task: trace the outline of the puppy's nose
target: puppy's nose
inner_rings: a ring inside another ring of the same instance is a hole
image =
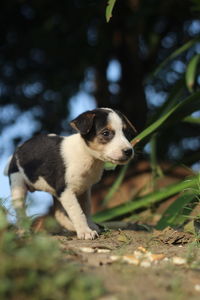
[[[131,148],[125,148],[127,149],[123,149],[123,153],[127,158],[131,157],[133,153],[133,149]]]

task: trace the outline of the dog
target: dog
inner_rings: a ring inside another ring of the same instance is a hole
[[[134,127],[128,119],[119,111],[108,108],[99,108],[82,113],[69,123],[77,132],[67,137],[50,134],[46,135],[42,134],[36,136],[30,139],[18,147],[5,168],[5,175],[9,176],[10,185],[13,204],[16,210],[23,209],[23,203],[28,190],[32,192],[38,190],[47,192],[51,194],[56,202],[55,217],[60,224],[66,229],[76,231],[78,239],[84,239],[88,240],[97,238],[100,231],[99,226],[92,222],[90,204],[90,193],[92,185],[98,182],[102,175],[105,161],[120,165],[128,163],[134,157],[134,151],[130,141],[134,138],[136,131]]]

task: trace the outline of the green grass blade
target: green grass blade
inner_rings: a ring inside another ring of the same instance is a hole
[[[156,226],[156,229],[161,230],[167,227],[168,226],[174,227],[175,226],[182,225],[183,221],[184,222],[191,211],[189,208],[187,210],[186,207],[187,205],[194,200],[195,196],[194,193],[188,192],[186,192],[175,200],[166,210],[163,215],[159,221]]]
[[[200,38],[196,38],[194,39],[193,39],[189,41],[182,46],[176,50],[161,63],[156,69],[153,73],[154,77],[155,76],[159,73],[161,69],[163,69],[165,65],[178,56],[190,48],[196,43],[200,40]]]
[[[125,214],[130,213],[140,208],[144,208],[149,206],[162,200],[172,196],[181,192],[186,189],[191,188],[197,187],[199,176],[195,176],[193,177],[192,177],[187,180],[176,183],[160,189],[156,192],[150,193],[142,197],[140,197],[128,202],[117,206],[97,213],[93,216],[94,221],[97,222],[102,222],[110,220],[117,217],[121,217]]]
[[[183,121],[184,122],[195,124],[200,124],[200,118],[197,118],[189,116],[189,117],[184,118]]]
[[[196,55],[192,57],[192,58],[189,62],[186,69],[185,75],[186,85],[189,91],[192,92],[193,92],[194,85],[195,81],[196,73],[198,64],[200,60],[200,54],[196,54]]]
[[[134,138],[132,142],[133,144],[138,140],[140,141],[147,137],[158,129],[164,124],[166,125],[164,126],[170,125],[175,122],[181,121],[181,120],[200,108],[200,91],[198,91],[177,104],[172,108],[165,114],[160,118],[157,120],[138,135]]]
[[[158,163],[157,158],[157,134],[153,134],[150,140],[150,145],[151,149],[150,154],[150,162],[152,174],[152,185],[155,190],[156,187],[156,181],[159,177],[163,176],[163,173]]]
[[[105,206],[110,200],[112,198],[119,188],[124,178],[129,165],[128,164],[122,167],[118,176],[114,183],[107,194],[102,203],[103,206]]]
[[[108,3],[107,7],[106,8],[106,21],[109,22],[111,17],[112,17],[112,13],[116,0],[109,0]]]
[[[185,90],[184,82],[184,78],[181,78],[180,80],[176,82],[168,96],[168,97],[161,107],[158,108],[151,118],[149,118],[148,123],[148,124],[152,124],[154,122],[159,118],[166,113],[173,107],[174,107],[182,97]]]

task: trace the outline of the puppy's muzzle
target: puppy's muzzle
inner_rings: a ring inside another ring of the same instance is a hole
[[[122,150],[122,155],[120,159],[118,160],[118,164],[124,164],[128,162],[133,156],[134,154],[134,150],[131,148],[126,148]]]
[[[131,148],[127,148],[122,150],[124,158],[128,159],[132,157],[133,155],[133,149]]]

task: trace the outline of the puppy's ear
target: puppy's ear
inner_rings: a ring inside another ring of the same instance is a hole
[[[95,113],[91,111],[88,111],[83,113],[76,118],[70,122],[71,127],[73,128],[81,134],[81,135],[85,135],[90,132],[90,131],[92,127],[95,115]]]
[[[137,133],[137,131],[133,124],[131,123],[125,115],[123,115],[125,122],[129,130],[131,130],[133,135],[136,135]]]
[[[117,112],[119,116],[120,116],[123,121],[123,126],[126,134],[128,138],[129,141],[130,139],[130,141],[136,136],[137,132],[136,128],[134,126],[128,119],[124,114],[118,111]]]

